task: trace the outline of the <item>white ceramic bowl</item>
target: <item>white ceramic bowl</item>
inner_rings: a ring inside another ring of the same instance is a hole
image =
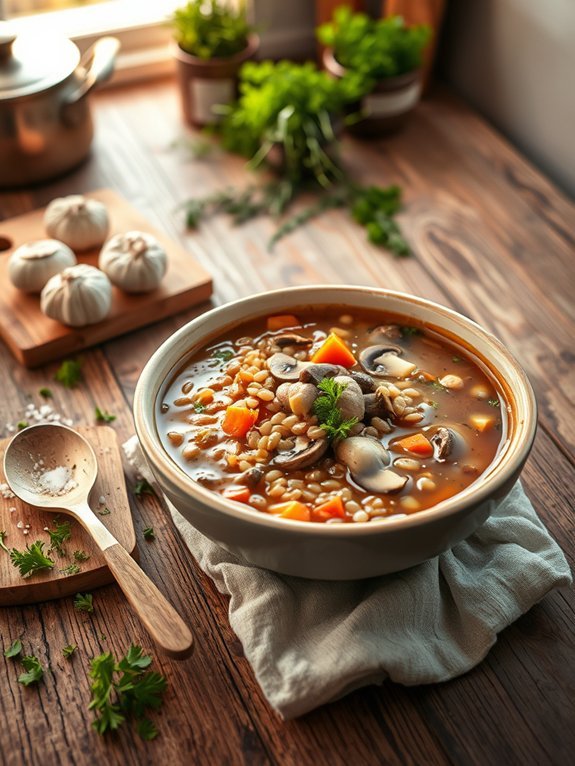
[[[507,494],[518,477],[532,446],[536,428],[536,401],[526,374],[508,350],[492,335],[464,316],[424,299],[401,293],[365,287],[312,286],[271,291],[234,302],[208,312],[179,329],[158,348],[146,365],[136,387],[134,409],[136,430],[146,458],[163,492],[192,525],[223,547],[257,565],[290,575],[331,580],[359,579],[398,571],[415,565],[442,552],[468,536],[485,521],[497,503]],[[336,525],[281,519],[232,502],[194,482],[170,457],[161,444],[155,417],[158,398],[166,384],[185,359],[204,346],[213,338],[249,319],[310,307],[319,313],[321,305],[338,307],[350,314],[356,307],[399,314],[430,326],[473,353],[488,367],[503,393],[508,405],[508,438],[487,471],[465,490],[427,510],[411,515],[367,524],[355,523]]]

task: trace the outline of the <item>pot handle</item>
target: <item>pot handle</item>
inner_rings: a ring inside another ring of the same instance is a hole
[[[66,104],[70,105],[77,102],[91,91],[94,87],[110,78],[114,70],[116,54],[120,46],[119,39],[108,36],[100,39],[85,52],[80,63],[80,70],[84,70],[84,79],[76,90],[66,98]]]

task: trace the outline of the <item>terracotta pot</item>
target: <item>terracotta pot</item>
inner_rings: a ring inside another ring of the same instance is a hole
[[[259,36],[250,34],[246,48],[233,56],[226,58],[201,59],[188,53],[176,45],[174,53],[176,60],[184,116],[187,122],[196,127],[216,124],[222,118],[212,110],[214,106],[229,103],[237,97],[238,72],[243,63],[254,56],[259,47]]]
[[[419,100],[421,91],[421,73],[419,69],[399,76],[386,78],[378,82],[371,91],[359,102],[349,105],[348,114],[358,113],[364,115],[359,121],[347,127],[351,133],[364,137],[375,137],[398,130],[403,126]],[[323,54],[323,63],[326,70],[335,77],[339,78],[343,77],[347,70],[336,60],[332,49],[326,49]]]

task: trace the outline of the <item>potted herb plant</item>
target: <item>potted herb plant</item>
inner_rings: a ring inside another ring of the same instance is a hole
[[[187,121],[197,127],[216,124],[221,118],[214,107],[232,102],[237,94],[237,75],[242,64],[254,56],[259,46],[259,39],[246,19],[244,4],[240,2],[234,9],[227,0],[191,0],[186,5],[176,10],[172,18],[176,42],[175,54],[184,115]]]
[[[401,16],[392,16],[381,19],[373,19],[362,13],[353,13],[350,8],[343,6],[335,10],[332,21],[320,26],[317,31],[319,41],[326,46],[323,55],[324,66],[335,77],[341,77],[349,70],[361,75],[364,82],[364,96],[355,106],[360,118],[352,127],[353,131],[361,135],[377,135],[395,130],[402,126],[419,99],[421,88],[421,66],[425,49],[431,39],[432,31],[428,25],[407,26]]]

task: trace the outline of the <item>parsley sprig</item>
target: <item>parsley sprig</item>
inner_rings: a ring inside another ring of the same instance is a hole
[[[55,562],[44,553],[44,543],[41,541],[37,541],[27,546],[24,551],[19,551],[14,548],[10,551],[10,557],[14,566],[18,568],[21,576],[26,577],[30,576],[44,569],[52,569]]]
[[[13,659],[17,657],[21,654],[22,650],[22,644],[20,639],[15,639],[12,643],[9,648],[4,651],[4,657]]]
[[[168,686],[165,677],[159,673],[147,671],[153,659],[145,654],[140,646],[131,645],[125,656],[118,663],[111,652],[99,655],[91,661],[89,674],[92,696],[89,708],[95,712],[94,729],[100,734],[118,729],[130,716],[139,721],[138,732],[144,739],[153,739],[157,734],[157,728],[144,716],[149,709],[156,709],[162,704],[162,696]]]
[[[313,408],[314,413],[318,419],[320,425],[326,433],[328,439],[333,440],[346,438],[349,434],[350,430],[358,421],[357,417],[344,419],[338,406],[337,403],[346,387],[346,384],[337,383],[333,378],[325,378],[319,382],[318,387],[322,393],[316,398]]]
[[[95,409],[95,418],[97,422],[111,423],[116,420],[116,415],[111,414],[107,410],[103,410],[96,406]]]
[[[65,521],[59,522],[56,516],[53,522],[53,529],[47,528],[46,530],[50,539],[50,545],[49,552],[56,551],[61,556],[65,555],[65,551],[62,544],[71,538],[71,527],[69,521]]]
[[[74,598],[74,608],[79,611],[83,611],[89,613],[94,613],[93,598],[92,594],[88,593],[84,594],[80,593],[77,593]]]
[[[140,479],[136,484],[134,488],[134,494],[136,497],[140,497],[144,495],[150,495],[154,496],[155,492],[153,488],[150,484],[146,479]]]
[[[67,388],[72,388],[78,384],[82,379],[82,364],[81,360],[71,360],[69,359],[62,362],[54,377],[55,380]]]
[[[78,648],[76,644],[70,644],[63,647],[62,652],[63,655],[65,659],[69,659],[75,652]]]
[[[18,678],[18,682],[24,686],[28,686],[32,684],[38,683],[43,679],[44,669],[36,656],[32,655],[22,657],[21,662],[27,672],[21,674]]]

